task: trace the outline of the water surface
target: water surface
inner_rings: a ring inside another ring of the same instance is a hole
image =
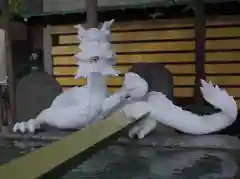
[[[196,178],[203,179],[236,179],[240,178],[240,150],[212,149],[202,149],[194,148],[190,149],[178,148],[164,148],[142,147],[135,145],[112,145],[101,151],[85,162],[70,171],[60,179],[82,179],[86,178],[97,179],[192,179]],[[25,144],[21,142],[5,142],[0,144],[0,164],[3,164],[37,149],[42,146],[46,145],[46,143],[29,143]]]

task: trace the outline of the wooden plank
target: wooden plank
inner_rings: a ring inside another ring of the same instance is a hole
[[[175,87],[174,90],[174,96],[178,98],[179,97],[193,97],[193,88],[179,88]],[[239,98],[240,96],[239,91],[240,93],[240,88],[229,88],[231,89],[227,88],[223,88],[226,89],[230,94],[231,95],[235,96],[233,97],[237,97]],[[111,88],[108,88],[110,93],[112,93],[116,92],[119,88],[109,87]],[[65,91],[69,89],[69,87],[63,87],[64,92]],[[240,99],[238,99],[238,104],[240,104]],[[240,105],[239,106],[240,108]]]
[[[167,42],[147,43],[139,43],[119,44],[114,44],[113,46],[113,50],[118,53],[123,52],[142,52],[163,51],[189,51],[194,50],[194,42],[192,41],[184,41],[179,42]],[[234,49],[239,48],[240,44],[240,39],[235,39],[231,40],[207,40],[206,43],[206,49],[222,50],[229,49]],[[79,46],[55,46],[57,47],[52,47],[52,55],[71,55],[75,54],[80,51],[78,47]]]
[[[216,74],[220,73],[221,74],[235,74],[233,73],[239,74],[240,72],[240,63],[237,63],[233,64],[205,64],[206,73],[209,74]]]
[[[240,76],[207,76],[207,80],[209,80],[213,82],[215,84],[217,84],[221,86],[233,86],[240,85]],[[57,81],[62,85],[85,85],[87,80],[83,79],[76,80],[71,77],[56,77]],[[182,86],[189,85],[194,85],[194,76],[175,76],[173,77],[174,83],[174,85]],[[121,86],[123,82],[123,78],[125,77],[109,77],[109,79],[107,81],[108,85],[115,86],[113,85],[120,86]],[[158,80],[162,80],[160,79],[155,79]]]
[[[194,41],[182,41],[178,42],[165,42],[147,43],[138,43],[120,44],[113,44],[113,49],[116,53],[123,52],[142,52],[161,51],[189,51],[194,50]]]
[[[195,81],[195,76],[173,76],[173,79],[174,85],[182,86],[189,85],[194,85]],[[161,80],[160,78],[159,80]]]
[[[147,29],[164,28],[169,28],[167,29],[173,28],[190,27],[192,27],[193,21],[191,18],[186,18],[184,19],[167,19],[155,20],[137,21],[136,21],[116,22],[112,29],[113,31],[118,30],[125,30],[142,29]]]
[[[75,75],[76,71],[77,71],[77,67],[53,67],[53,74],[56,75]]]
[[[85,160],[90,157],[90,152],[87,156],[87,151],[91,150],[91,155],[97,150],[96,146],[107,139],[111,137],[118,132],[129,125],[130,121],[126,119],[124,112],[116,112],[116,113],[104,120],[100,120],[89,126],[84,129],[74,133],[63,139],[48,145],[38,150],[36,150],[24,156],[14,160],[4,165],[0,166],[0,179],[33,179],[42,177],[49,178],[58,178],[72,168],[81,163]],[[62,164],[67,163],[66,166]],[[106,144],[102,146],[103,148]]]
[[[163,63],[178,62],[176,63],[183,62],[194,62],[194,58],[195,54],[193,53],[182,53],[178,54],[176,53],[173,53],[169,54],[143,54],[123,55],[117,55],[116,63],[118,64],[125,63],[123,64],[130,63],[128,64],[137,63]],[[205,53],[206,58],[206,62],[215,62],[220,61],[218,62],[229,61],[240,61],[240,51],[238,52],[209,52]],[[72,56],[54,56],[53,59],[53,65],[73,65],[77,64],[75,58],[71,55]]]
[[[178,62],[176,63],[183,62],[194,62],[194,53],[178,53],[180,54],[174,53],[170,53],[172,54],[143,54],[123,55],[117,55],[116,62],[118,64],[125,63],[123,64],[144,63],[159,63]],[[56,65],[71,65],[76,64],[76,62],[75,58],[71,55],[67,56],[54,56],[53,59],[53,64]],[[223,56],[222,55],[222,54],[217,55],[213,54],[215,55],[211,55],[211,58],[217,59]],[[237,54],[233,56],[236,58],[238,58],[238,54]],[[239,55],[240,57],[240,52]]]
[[[194,65],[192,64],[168,64],[164,66],[174,74],[179,74],[192,73],[196,72],[194,70]],[[54,75],[75,75],[77,68],[77,67],[67,67],[62,66],[64,67],[54,67],[53,70]],[[125,66],[117,66],[113,68],[121,72],[121,74],[124,74],[130,70],[131,66],[132,65],[126,65],[128,66],[123,65]]]
[[[179,51],[194,50],[194,42],[192,41],[183,41],[179,42],[161,42],[153,43],[139,43],[119,44],[113,44],[113,51],[117,52],[115,53],[124,52],[142,52],[161,51]],[[52,47],[52,55],[66,55],[70,54],[71,55],[76,53],[80,51],[81,50],[77,47],[79,46],[54,46],[56,47]]]
[[[240,51],[238,52],[209,52],[205,53],[206,59],[205,61],[208,62],[215,62],[220,61],[218,62],[237,61],[235,62],[240,61]]]
[[[116,33],[112,33],[111,36],[111,40],[115,42],[128,41],[150,40],[160,40],[185,39],[189,39],[194,38],[194,34],[192,29],[183,29],[181,30],[172,30],[156,31],[128,32]],[[76,39],[76,35],[60,35],[59,38],[59,43],[62,44],[75,44],[80,42],[78,41],[80,40]]]
[[[77,70],[77,66],[73,67],[63,66],[61,67],[53,67],[53,74],[56,75],[75,75],[75,74]],[[131,67],[131,65],[126,65],[124,66],[114,66],[113,68],[118,71],[120,71],[120,74],[124,74],[129,71],[129,70]]]
[[[207,38],[212,37],[239,37],[240,35],[240,27],[226,27],[224,28],[207,28],[206,37],[209,37]]]
[[[177,30],[151,31],[130,32],[114,33],[112,33],[111,36],[112,41],[116,42],[127,41],[131,41],[152,40],[164,40],[185,39],[191,39],[195,37],[193,29],[179,29],[181,30]],[[214,37],[236,37],[240,36],[240,27],[228,27],[226,28],[209,28],[208,27],[206,36],[207,38]],[[76,35],[60,35],[59,38],[59,43],[62,44],[74,44],[79,43],[79,41],[76,37]]]
[[[230,49],[240,49],[239,46],[240,48],[240,39],[232,39],[234,40],[230,39],[232,40],[207,40],[206,43],[206,49],[215,49],[219,50]]]
[[[77,80],[71,77],[56,77],[56,79],[60,84],[61,85],[74,85],[78,86],[85,85],[86,83],[86,79],[79,79]],[[173,77],[174,85],[182,86],[189,85],[194,85],[194,76],[175,76]],[[107,81],[107,84],[111,86],[121,86],[123,84],[124,78],[125,77],[109,77]],[[158,80],[162,80],[160,79],[155,79]]]
[[[71,77],[56,77],[57,82],[58,81],[60,85],[64,85],[79,86],[85,85],[87,80],[82,78],[80,79],[75,79]],[[107,84],[109,85],[118,86],[122,85],[123,81],[123,77],[109,77],[107,80]]]
[[[192,87],[187,88],[183,87],[185,88],[179,87],[175,87],[174,90],[174,96],[178,98],[193,97],[193,87],[191,88]],[[109,87],[108,89],[110,93],[115,93],[118,89],[119,91],[119,87]],[[71,87],[63,87],[64,92],[65,91],[69,89]]]
[[[164,28],[175,28],[188,27],[192,27],[192,19],[167,19],[163,20],[155,20],[137,21],[133,21],[117,22],[113,24],[111,28],[113,30],[111,31],[122,30],[126,30],[141,29],[145,29]],[[76,29],[74,29],[73,25],[58,25],[54,26],[55,25],[51,26],[51,30],[52,34],[58,34],[71,33],[75,33],[76,31]]]
[[[194,64],[168,64],[164,66],[172,72],[170,73],[177,74],[184,74],[195,73]],[[55,70],[54,70],[54,74],[67,73],[75,74],[72,72],[76,71],[76,67],[54,67]],[[113,67],[117,70],[121,72],[121,74],[124,74],[130,70],[131,66],[131,65],[122,66],[119,66]],[[63,68],[67,68],[68,69],[63,69]],[[55,71],[56,70],[57,68],[57,71]]]
[[[240,95],[240,88],[225,88],[225,89],[230,95],[234,97],[238,97],[239,99]]]
[[[179,97],[184,98],[189,97],[193,97],[193,93],[194,89],[193,87],[191,88],[174,88],[174,96],[177,98],[181,98]]]
[[[240,23],[240,16],[238,15],[218,15],[216,16],[209,17],[206,19],[206,23],[209,27],[210,25],[212,26],[216,26],[220,25],[218,26],[227,25],[239,25]]]
[[[193,18],[189,18],[181,19],[177,18],[179,19],[165,19],[153,20],[139,21],[135,21],[117,22],[113,24],[112,29],[113,31],[118,30],[125,30],[142,29],[171,28],[192,27],[193,27]],[[207,19],[207,25],[215,25],[215,26],[219,25],[223,25],[240,24],[239,16],[235,16],[230,15],[226,16],[221,16],[211,17]],[[75,33],[76,33],[76,29],[73,28],[73,25],[54,25],[52,26],[51,27],[51,33],[54,34]]]
[[[214,84],[223,85],[240,85],[240,75],[238,76],[207,76],[207,80],[209,80],[213,82]]]

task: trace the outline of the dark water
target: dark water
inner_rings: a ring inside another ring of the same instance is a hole
[[[39,148],[46,145],[46,143],[40,143],[25,141],[27,142],[20,142],[12,141],[0,140],[0,165],[4,164],[12,160],[27,154],[30,152]]]
[[[197,178],[202,179],[227,179],[240,178],[240,170],[239,166],[240,162],[240,153],[237,151],[209,150],[191,149],[192,150],[180,149],[161,149],[128,147],[110,146],[108,149],[101,152],[82,164],[62,178],[63,179],[74,178],[78,179],[82,178],[103,179],[124,179],[122,178],[131,179],[193,179]]]
[[[240,178],[240,151],[236,150],[196,149],[185,149],[175,148],[169,149],[165,148],[139,147],[135,145],[129,146],[112,145],[96,154],[90,159],[66,174],[62,179],[82,179],[86,178],[97,179],[193,179],[197,178],[202,179],[227,179]],[[37,148],[31,146],[31,144],[25,145],[21,143],[8,143],[8,145],[4,145],[0,144],[0,165],[25,154]],[[39,147],[43,145],[40,142]]]

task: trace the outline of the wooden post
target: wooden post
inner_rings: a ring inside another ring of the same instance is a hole
[[[201,96],[200,85],[200,79],[204,79],[205,77],[205,70],[204,66],[205,56],[205,46],[206,26],[206,20],[205,9],[205,5],[203,0],[195,0],[195,25],[195,70],[196,74],[195,79],[195,88],[194,93],[195,101],[196,103],[200,103],[203,102],[203,98]]]
[[[98,25],[98,16],[97,9],[98,3],[97,5],[97,0],[86,0],[86,8],[87,22],[88,28],[97,27]]]
[[[95,153],[107,146],[108,146],[109,140],[113,140],[117,138],[121,133],[122,129],[127,129],[136,122],[128,120],[122,110],[116,112],[106,119],[97,121],[84,129],[74,133],[61,140],[57,141],[42,148],[34,151],[24,156],[14,160],[4,165],[0,166],[0,179],[21,179],[52,178],[59,178],[61,177],[75,167],[83,162],[89,158]]]
[[[12,57],[11,50],[11,41],[9,33],[10,33],[10,14],[9,10],[10,10],[8,2],[8,0],[1,0],[0,2],[1,12],[2,10],[1,19],[0,27],[4,29],[6,34],[5,38],[6,50],[6,62],[8,78],[8,82],[10,98],[10,103],[11,119],[13,123],[16,117],[16,110],[15,85],[15,73],[14,73]]]

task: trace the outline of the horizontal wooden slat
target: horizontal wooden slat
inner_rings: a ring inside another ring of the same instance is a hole
[[[70,85],[70,86],[74,85],[78,86],[79,85],[85,85],[86,83],[86,79],[79,79],[77,80],[71,77],[56,77],[56,79],[60,84],[61,85]],[[175,76],[173,77],[174,85],[182,86],[189,85],[194,85],[194,76]],[[124,77],[109,77],[107,81],[107,84],[111,86],[121,86],[123,83]],[[158,80],[162,80],[160,79],[155,79]]]
[[[123,52],[142,52],[161,51],[180,51],[193,50],[194,48],[194,41],[188,41],[184,42],[167,42],[147,43],[140,43],[120,44],[113,44],[113,51],[118,52],[116,53]],[[80,51],[78,47],[79,46],[54,46],[56,47],[52,47],[52,55],[59,55],[74,54],[79,51]]]
[[[218,15],[216,16],[208,17],[206,21],[206,24],[209,25],[227,25],[236,24],[240,24],[239,15],[224,15],[220,16]]]
[[[240,35],[240,27],[226,27],[224,28],[207,28],[206,31],[206,37],[210,38],[211,37],[239,37]]]
[[[188,86],[190,85],[194,85],[195,83],[195,77],[193,76],[173,76],[173,79],[174,85],[183,86],[188,85]],[[162,79],[157,79],[160,80]]]
[[[76,71],[77,71],[77,67],[66,67],[68,66],[64,67],[65,66],[61,67],[54,67],[53,70],[53,74],[56,75],[75,75]],[[131,65],[127,65],[125,66],[114,66],[114,69],[121,72],[120,73],[120,74],[124,74],[129,71],[129,70],[131,67]]]
[[[116,22],[113,24],[111,28],[113,31],[118,30],[126,30],[141,29],[145,29],[164,28],[173,28],[188,27],[192,27],[193,25],[193,19],[167,19],[165,20],[158,20],[136,21]],[[60,25],[54,26],[54,25],[49,27],[51,27],[51,33],[54,34],[74,33],[76,32],[76,28],[75,30],[74,25]]]
[[[193,95],[193,88],[186,88],[176,87],[178,88],[174,88],[174,96],[177,97],[192,97]],[[119,88],[109,87],[108,89],[110,93],[115,93],[118,89],[119,91]],[[65,90],[65,91],[69,89],[69,88],[64,87],[63,90]]]
[[[174,88],[174,96],[178,98],[181,97],[193,97],[193,90],[195,89],[191,88],[183,88],[177,87],[179,88]],[[229,94],[233,96],[239,98],[240,96],[240,92],[239,94],[240,88],[228,88],[226,89],[229,93]],[[115,88],[111,87],[112,88],[109,88],[110,93],[112,93],[116,92],[119,88]],[[235,100],[238,102],[238,106],[240,107],[240,99]],[[67,90],[70,88],[63,88],[63,90]]]
[[[240,39],[234,39],[232,40],[207,40],[206,43],[206,49],[215,49],[219,50],[226,49],[240,49],[239,46],[240,48]]]
[[[169,64],[164,66],[172,73],[175,74],[187,74],[191,73],[191,74],[195,73],[195,68],[194,64]],[[76,70],[76,67],[54,67],[54,69],[53,70],[55,75],[74,75]],[[131,65],[128,65],[124,66],[116,66],[115,69],[118,70],[123,74],[129,71],[131,67]]]
[[[154,31],[125,32],[119,33],[112,33],[111,36],[112,41],[116,42],[125,41],[131,41],[152,40],[163,40],[184,39],[190,39],[195,37],[194,30],[192,29],[184,29],[180,30],[174,30]],[[235,37],[240,36],[240,27],[229,27],[227,28],[208,28],[207,31],[206,36],[207,38],[214,37]],[[59,38],[59,43],[62,44],[74,44],[79,43],[79,41],[76,37],[76,35],[60,35]]]
[[[235,97],[239,98],[240,96],[240,88],[225,88],[225,89],[229,94],[230,95],[234,97]]]
[[[75,75],[76,71],[77,71],[77,67],[54,67],[53,70],[53,74],[56,75]],[[113,68],[116,69],[118,72],[119,70],[121,74],[126,74],[124,73],[128,72],[131,67],[132,66],[117,66]]]
[[[183,51],[194,50],[194,41],[182,41],[180,42],[167,42],[147,43],[139,43],[119,44],[114,44],[113,46],[113,50],[118,53],[123,52],[142,52],[163,51]],[[240,39],[234,39],[232,40],[210,40],[206,41],[206,49],[220,50],[229,49],[235,49],[240,47]],[[52,47],[52,55],[66,55],[71,54],[71,55],[76,53],[81,50],[79,50],[78,46],[54,46],[56,47]]]
[[[70,55],[75,54],[79,51],[80,51],[78,47],[79,46],[55,46],[57,47],[52,47],[52,55]]]
[[[77,67],[54,67],[53,70],[53,74],[56,75],[75,75],[76,71],[77,71]]]
[[[81,78],[83,79],[76,79],[69,77],[57,77],[56,79],[59,83],[61,85],[78,86],[85,85],[87,81],[88,80]],[[107,80],[107,84],[109,85],[118,86],[122,85],[123,81],[123,77],[109,77]]]
[[[240,71],[240,63],[235,63],[237,64],[205,64],[205,69],[207,74],[219,74],[217,73],[224,74],[229,74],[238,73],[239,75]]]
[[[74,56],[70,55],[68,56],[61,56],[53,57],[53,65],[74,65],[76,64],[76,60],[75,60]]]
[[[178,53],[174,53],[172,54],[145,54],[121,55],[117,55],[116,62],[118,64],[125,63],[123,64],[130,63],[128,64],[137,63],[158,63],[177,62],[194,62],[195,53],[184,53],[176,54]],[[53,64],[56,65],[69,65],[76,64],[76,61],[74,57],[70,55],[71,56],[57,56],[53,57]],[[216,57],[220,57],[219,58],[223,55],[221,54]]]
[[[225,62],[230,61],[240,61],[240,51],[238,52],[213,52],[205,53],[206,59],[205,58],[206,62],[215,62],[220,61],[222,62],[227,61]]]
[[[117,55],[117,56],[116,60],[117,64],[125,63],[156,63],[183,62],[194,62],[195,54],[193,53],[184,53],[176,54],[178,53],[174,53],[170,54],[145,54],[121,55]],[[206,62],[213,62],[222,61],[220,62],[229,61],[240,61],[240,51],[238,52],[212,52],[206,53]],[[73,56],[69,55],[71,56],[57,56],[53,57],[53,65],[71,65],[76,64],[76,61]]]
[[[240,85],[240,76],[209,76],[206,78],[214,83],[212,84],[225,85]]]
[[[164,28],[169,28],[188,27],[192,27],[194,22],[194,18],[188,18],[184,19],[165,19],[157,20],[137,21],[117,22],[113,23],[112,30],[122,30],[143,29]],[[220,16],[216,17],[212,17],[207,19],[207,25],[223,25],[240,24],[239,17],[239,16]],[[63,33],[73,33],[77,31],[73,27],[73,25],[61,25],[59,26],[50,26],[51,28],[51,32],[52,34]]]
[[[155,31],[130,32],[114,33],[111,34],[111,40],[115,42],[124,41],[130,41],[149,40],[157,40],[176,39],[185,39],[194,38],[194,30],[192,29],[185,29],[181,30],[175,30]],[[76,37],[76,35],[60,35],[59,38],[59,43],[62,44],[74,44],[79,43],[79,41]]]
[[[174,95],[176,98],[181,97],[185,98],[186,97],[192,97],[193,95],[193,90],[195,89],[191,88],[174,88]]]

